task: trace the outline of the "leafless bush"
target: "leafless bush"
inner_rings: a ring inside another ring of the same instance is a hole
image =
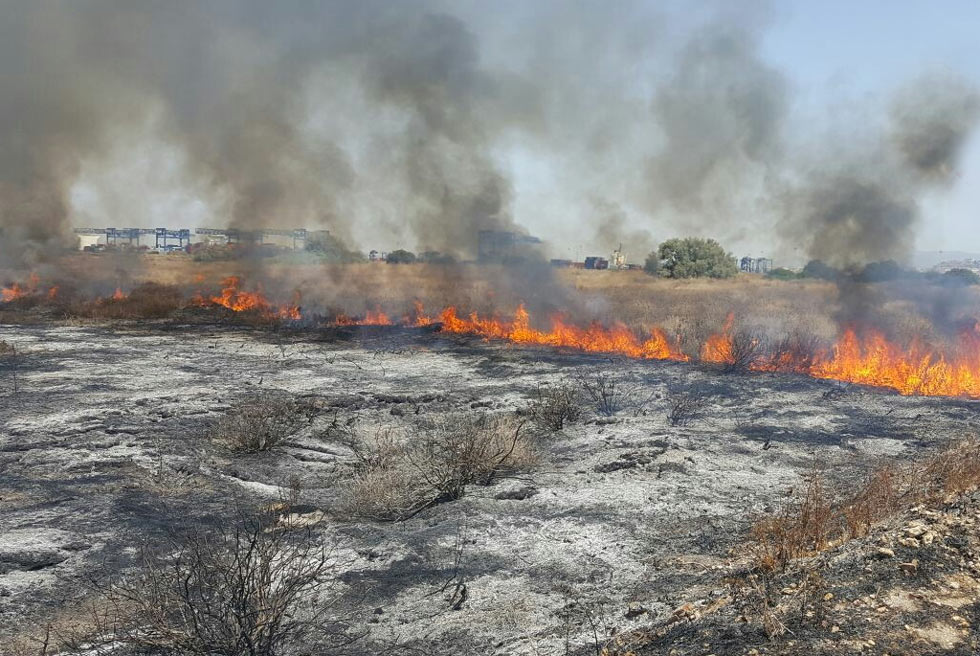
[[[19,392],[20,387],[18,373],[21,357],[17,350],[16,346],[0,339],[0,372],[9,372],[12,390],[15,393]]]
[[[298,429],[302,415],[300,410],[290,399],[280,397],[252,398],[238,404],[219,420],[213,430],[212,439],[225,445],[233,451],[243,453],[254,453],[271,450],[289,437]]]
[[[489,485],[498,474],[530,467],[537,459],[531,434],[516,417],[495,415],[448,415],[438,419],[419,422],[401,438],[390,431],[380,431],[370,440],[361,442],[353,447],[356,459],[355,474],[347,491],[346,509],[354,515],[383,520],[397,520],[407,518],[425,507],[462,497],[469,485]]]
[[[735,331],[731,336],[727,357],[723,363],[725,371],[732,372],[743,372],[753,368],[761,362],[764,350],[763,340],[758,334],[747,328],[742,328]]]
[[[296,530],[277,521],[278,514],[244,519],[219,532],[197,532],[166,540],[162,552],[145,545],[139,552],[139,567],[133,574],[93,584],[105,602],[100,609],[100,625],[108,639],[143,649],[183,655],[272,656],[289,653],[298,646],[307,651],[315,644],[320,654],[350,643],[355,637],[344,622],[333,615],[333,560],[308,529]]]
[[[626,376],[616,375],[597,369],[593,371],[581,374],[577,378],[579,386],[585,396],[591,403],[597,413],[606,416],[611,416],[622,410],[628,410],[641,411],[654,396],[641,382]]]
[[[779,371],[793,371],[806,372],[811,369],[817,356],[821,351],[820,341],[814,333],[804,329],[796,329],[774,343],[770,355],[769,361],[772,369]]]
[[[667,419],[671,426],[686,426],[699,416],[708,404],[708,398],[696,392],[691,394],[672,394],[668,396],[668,400]]]
[[[526,467],[537,459],[524,423],[510,416],[480,415],[476,417],[445,416],[433,421],[421,422],[411,440],[417,446],[409,452],[409,456],[419,475],[437,494],[435,501],[452,500],[462,497],[468,484],[488,485],[499,472]]]
[[[535,396],[529,405],[530,416],[538,423],[554,431],[561,431],[566,424],[573,423],[580,418],[582,400],[580,392],[577,388],[569,384],[562,383],[557,385],[537,388]]]

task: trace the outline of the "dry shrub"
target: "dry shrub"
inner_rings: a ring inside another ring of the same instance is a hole
[[[417,473],[408,455],[411,446],[405,439],[399,439],[390,429],[377,432],[371,439],[360,441],[355,437],[349,443],[356,457],[355,474],[345,492],[344,508],[352,515],[382,521],[396,521],[410,516],[431,503],[432,494]]]
[[[225,445],[232,451],[242,453],[254,453],[271,450],[295,433],[299,427],[301,417],[300,410],[294,402],[287,398],[273,396],[269,398],[252,398],[239,403],[220,419],[214,427],[211,436],[213,440]]]
[[[847,529],[847,537],[856,538],[865,535],[871,526],[880,521],[901,511],[904,492],[907,488],[901,472],[897,467],[885,466],[872,473],[866,482],[846,505],[841,509]]]
[[[530,416],[538,423],[554,431],[561,431],[568,424],[578,421],[581,416],[581,406],[583,401],[580,391],[570,384],[563,383],[561,384],[537,388],[535,396],[530,403],[528,408]]]
[[[127,296],[120,298],[106,297],[70,307],[70,313],[75,316],[86,318],[120,320],[155,319],[169,317],[183,306],[182,294],[176,286],[166,285],[150,282],[145,282],[134,288]]]
[[[538,461],[530,431],[515,416],[487,415],[450,415],[417,423],[402,438],[389,431],[378,432],[371,440],[356,442],[352,446],[356,459],[355,474],[346,493],[346,508],[352,515],[380,520],[397,520],[404,519],[431,505],[460,498],[470,485],[488,485],[500,474],[529,468]]]
[[[264,513],[219,530],[170,537],[159,551],[146,544],[139,550],[138,569],[130,575],[92,584],[104,601],[100,613],[100,623],[106,639],[156,653],[196,655],[276,656],[316,644],[324,654],[355,639],[345,623],[332,615],[333,560],[309,529],[298,530],[278,522],[278,514]]]
[[[764,341],[757,333],[747,328],[740,328],[730,335],[729,348],[723,363],[724,370],[728,372],[744,372],[760,364],[764,354]]]
[[[498,473],[525,468],[533,464],[537,459],[530,437],[524,429],[524,423],[511,416],[491,415],[480,415],[474,418],[448,416],[420,423],[412,440],[413,446],[408,455],[420,477],[437,495],[435,502],[453,500],[462,497],[468,484],[488,485]]]
[[[787,505],[778,515],[756,521],[750,532],[750,549],[757,567],[765,571],[782,570],[793,559],[813,553],[834,544],[866,535],[873,525],[894,516],[915,505],[926,503],[938,504],[949,498],[980,487],[980,440],[968,440],[955,443],[919,463],[912,463],[905,468],[885,466],[875,470],[859,488],[837,502],[829,498],[824,482],[817,473],[809,477],[803,492],[797,500]]]
[[[809,371],[812,367],[817,354],[821,352],[821,344],[819,338],[808,329],[798,328],[773,343],[769,356],[769,362],[772,369],[783,371]]]
[[[708,404],[708,399],[699,393],[691,394],[671,394],[668,398],[667,420],[671,426],[687,426],[702,413],[704,409]]]
[[[6,356],[15,354],[15,347],[4,340],[0,340],[0,356]]]
[[[577,380],[579,388],[598,414],[606,416],[611,416],[623,410],[641,411],[651,399],[652,395],[641,382],[629,377],[611,373],[598,369],[578,375]]]
[[[964,441],[928,460],[922,468],[921,480],[916,482],[918,489],[927,491],[931,490],[932,498],[963,493],[980,486],[980,441],[974,439]]]
[[[804,490],[795,501],[785,507],[779,515],[758,521],[751,529],[752,551],[757,566],[766,571],[782,570],[791,560],[824,549],[834,532],[834,510],[822,477],[818,472],[812,472],[808,477]]]

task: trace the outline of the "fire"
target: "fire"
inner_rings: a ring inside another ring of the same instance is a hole
[[[717,364],[732,364],[735,360],[734,350],[732,336],[732,332],[734,321],[734,313],[729,313],[721,332],[709,336],[701,348],[700,357],[702,361]]]
[[[980,323],[962,333],[958,343],[948,348],[938,348],[918,340],[904,347],[877,330],[846,328],[835,343],[828,347],[814,343],[812,339],[788,339],[776,343],[745,337],[735,331],[735,316],[729,313],[721,330],[707,338],[698,351],[698,360],[705,363],[744,366],[757,371],[798,373],[813,377],[893,389],[904,395],[956,396],[980,399]],[[539,328],[522,303],[509,319],[472,313],[463,316],[451,305],[436,315],[428,314],[420,301],[414,301],[414,308],[396,320],[378,306],[357,319],[341,314],[332,321],[336,325],[363,326],[403,326],[424,327],[439,324],[443,332],[478,336],[486,340],[503,340],[518,344],[574,349],[585,352],[619,355],[638,359],[688,361],[693,359],[682,351],[680,338],[655,327],[640,335],[618,321],[606,326],[595,321],[586,326],[571,324],[561,315],[551,316],[547,329]],[[199,293],[189,299],[188,304],[205,307],[217,305],[238,312],[253,311],[267,317],[301,320],[301,296],[297,290],[289,304],[275,305],[266,298],[260,285],[247,290],[238,275],[223,279],[221,293],[207,296]],[[0,303],[42,294],[56,300],[60,289],[54,285],[43,291],[38,275],[32,274],[27,281],[0,288]],[[118,287],[111,296],[98,302],[127,299],[128,295]]]
[[[850,328],[843,335],[827,358],[818,358],[807,374],[816,377],[894,389],[903,395],[956,396],[980,398],[980,349],[974,335],[963,335],[959,352],[951,356],[927,347],[920,343],[914,343],[904,350],[890,341],[879,332],[873,331],[861,338]]]
[[[473,334],[488,339],[505,339],[515,343],[570,348],[588,352],[617,354],[635,358],[685,361],[690,358],[681,351],[678,341],[669,339],[661,329],[655,327],[647,338],[641,339],[624,325],[616,324],[609,329],[594,321],[587,329],[568,324],[559,316],[552,316],[550,330],[542,331],[532,328],[529,314],[522,304],[511,321],[503,321],[496,318],[482,318],[475,312],[467,318],[459,318],[454,307],[446,308],[439,316],[443,331],[454,333]]]
[[[28,296],[35,294],[40,281],[39,277],[36,273],[32,273],[29,277],[27,283],[23,284],[15,282],[11,286],[0,288],[0,302],[10,302]]]
[[[192,300],[193,304],[202,305],[213,304],[222,306],[237,312],[252,311],[271,316],[292,320],[297,320],[301,319],[299,291],[295,293],[291,304],[274,307],[265,297],[260,286],[254,291],[247,291],[241,288],[242,280],[239,276],[230,276],[222,281],[222,290],[219,295],[211,296],[208,300],[198,293]]]

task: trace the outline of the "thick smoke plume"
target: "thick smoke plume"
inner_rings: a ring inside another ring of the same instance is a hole
[[[872,135],[848,141],[844,130],[839,141],[830,142],[829,152],[820,153],[822,160],[787,185],[782,208],[787,220],[781,224],[783,237],[803,244],[809,257],[841,266],[891,259],[907,261],[912,251],[923,193],[947,185],[951,181],[960,152],[978,117],[978,93],[960,81],[944,77],[928,77],[911,83],[896,94],[888,115],[882,125],[866,125]]]
[[[650,8],[649,3],[553,2],[453,3],[436,0],[408,3],[334,0],[312,3],[215,0],[207,3],[88,1],[64,2],[0,0],[0,72],[5,100],[0,105],[0,263],[33,263],[53,247],[69,244],[77,187],[95,179],[112,187],[114,215],[86,217],[97,225],[133,225],[146,213],[144,187],[166,186],[204,206],[197,225],[256,227],[324,227],[361,247],[403,246],[473,257],[477,230],[523,229],[566,242],[596,233],[596,249],[625,243],[635,262],[663,238],[693,233],[738,243],[773,231],[811,257],[842,264],[899,256],[912,247],[922,194],[947,184],[978,113],[975,90],[949,77],[926,77],[899,91],[858,140],[851,125],[837,131],[825,153],[800,145],[791,111],[790,83],[761,56],[760,40],[771,14],[766,3],[741,5],[737,16],[720,4],[704,3],[697,12]],[[106,173],[148,158],[152,179],[130,191]],[[166,219],[172,227],[188,225],[184,216]]]

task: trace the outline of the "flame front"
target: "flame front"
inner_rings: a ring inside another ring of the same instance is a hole
[[[802,341],[767,350],[758,340],[736,341],[734,314],[729,314],[721,330],[706,339],[697,352],[700,362],[731,365],[748,351],[750,357],[740,364],[751,369],[769,372],[792,372],[819,378],[893,389],[904,395],[955,396],[980,399],[980,323],[963,332],[954,346],[941,349],[918,340],[905,347],[890,340],[880,331],[844,329],[836,343],[827,349]],[[693,359],[681,350],[681,340],[654,326],[647,335],[639,335],[618,321],[607,327],[595,321],[585,327],[568,323],[562,315],[551,316],[548,330],[536,328],[526,308],[520,304],[511,319],[480,315],[474,312],[462,317],[452,305],[435,315],[427,314],[420,301],[415,301],[413,310],[395,321],[380,306],[358,318],[340,315],[332,321],[336,326],[401,326],[422,327],[439,325],[442,332],[477,336],[487,340],[503,340],[518,344],[575,349],[585,352],[621,355],[637,359],[687,361]],[[209,306],[218,305],[237,312],[254,311],[264,316],[289,320],[301,320],[301,298],[297,291],[289,304],[275,305],[264,296],[261,286],[246,291],[239,276],[224,278],[220,294],[208,296],[198,293],[188,301],[190,305]],[[0,303],[27,297],[46,298],[60,303],[58,286],[42,290],[37,274],[32,274],[27,281],[0,288]],[[126,300],[127,294],[118,287],[113,295],[98,302]]]
[[[15,282],[11,286],[0,288],[0,302],[9,302],[36,294],[40,281],[39,277],[36,273],[32,273],[26,283],[22,284]]]
[[[447,307],[439,316],[443,332],[478,335],[486,339],[504,339],[516,343],[568,348],[597,353],[618,354],[636,358],[685,361],[689,359],[681,350],[677,340],[670,340],[661,329],[655,327],[647,338],[641,339],[625,326],[619,323],[608,329],[594,321],[588,328],[581,328],[567,323],[559,316],[552,316],[550,331],[542,331],[532,328],[529,315],[522,304],[517,310],[512,321],[503,321],[496,318],[482,318],[474,312],[467,318],[459,318],[454,307]]]
[[[237,276],[230,276],[222,281],[223,289],[219,295],[213,296],[209,299],[211,303],[222,306],[237,312],[254,311],[265,315],[298,321],[301,317],[299,305],[300,299],[299,292],[295,292],[292,304],[275,307],[266,299],[260,287],[253,291],[247,291],[241,288],[242,279]],[[199,296],[194,299],[199,304],[206,304],[203,298]]]

